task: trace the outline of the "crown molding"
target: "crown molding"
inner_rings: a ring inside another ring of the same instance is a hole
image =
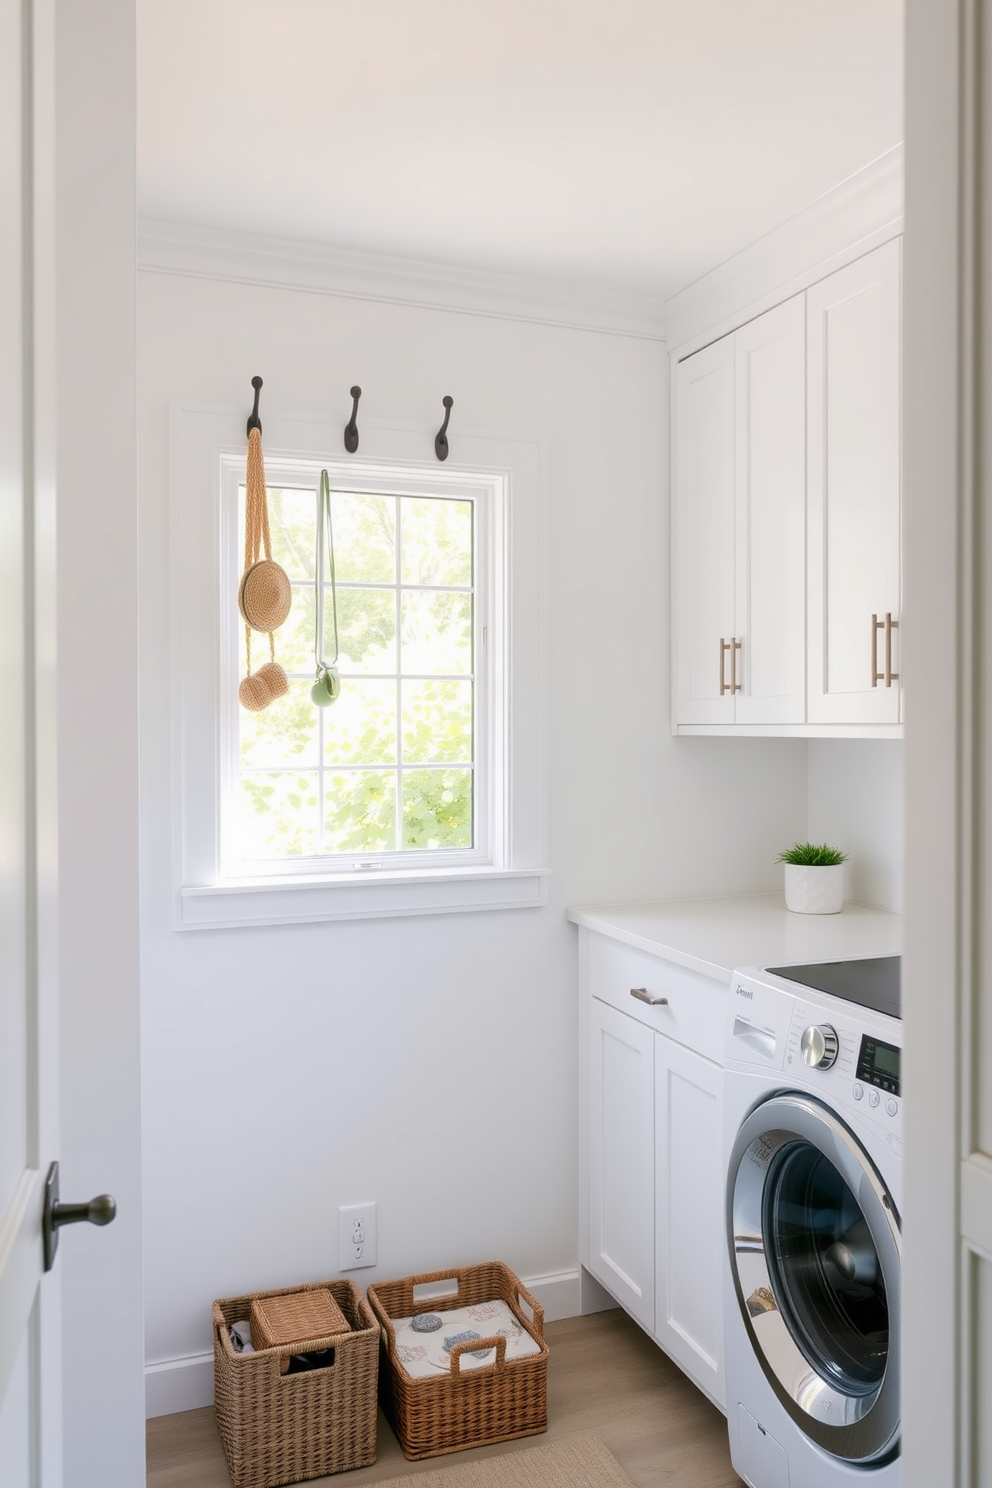
[[[138,220],[137,260],[140,271],[177,275],[363,299],[658,340],[665,339],[659,300],[499,272],[463,267],[208,226],[149,219]]]
[[[902,232],[904,207],[904,147],[900,143],[817,199],[806,208],[667,300],[661,314],[673,358],[679,359],[729,331]]]
[[[901,143],[666,301],[537,278],[190,223],[139,219],[137,252],[138,270],[398,304],[657,340],[667,340],[676,358],[689,354],[902,231],[904,203],[904,150]]]

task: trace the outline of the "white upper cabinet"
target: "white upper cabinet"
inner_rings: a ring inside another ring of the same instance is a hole
[[[735,643],[738,648],[735,722],[744,724],[803,723],[805,714],[805,328],[803,296],[798,296],[744,326],[734,336],[736,404],[736,470],[735,493],[736,530]]]
[[[676,731],[825,735],[882,735],[898,731],[901,719],[900,504],[901,324],[900,241],[894,239],[676,364],[674,383],[673,590],[673,726]]]
[[[901,591],[900,456],[901,373],[900,332],[900,243],[896,239],[829,277],[807,292],[809,411],[808,434],[808,615],[809,625],[808,716],[811,723],[898,723],[900,716]]]
[[[731,678],[732,646],[735,623],[735,407],[733,338],[724,338],[678,365],[676,377],[676,487],[679,497],[675,513],[674,547],[677,594],[675,617],[676,677],[678,717],[683,722],[701,724],[734,723],[736,701]]]
[[[805,618],[805,308],[800,295],[678,364],[676,375],[674,554],[675,703],[678,725],[790,724],[804,722]]]

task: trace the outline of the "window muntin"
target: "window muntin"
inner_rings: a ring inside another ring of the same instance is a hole
[[[331,488],[342,696],[326,710],[312,705],[315,527],[318,511],[319,465],[302,478],[268,477],[273,556],[288,571],[293,587],[293,607],[287,624],[276,634],[276,657],[289,676],[289,693],[256,715],[239,710],[230,738],[227,809],[222,813],[223,855],[228,873],[322,872],[372,867],[432,866],[485,860],[485,688],[481,685],[484,585],[480,583],[485,528],[478,495],[388,492]],[[334,656],[330,586],[325,574],[325,657]],[[235,489],[238,553],[242,549],[244,490],[240,480]],[[268,657],[267,637],[252,635],[253,666]],[[240,644],[229,648],[244,667],[243,631]]]

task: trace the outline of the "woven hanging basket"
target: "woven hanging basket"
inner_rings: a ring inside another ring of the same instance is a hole
[[[290,613],[292,597],[290,581],[281,566],[272,559],[260,559],[244,573],[239,587],[238,602],[242,617],[255,631],[271,633],[283,624]]]

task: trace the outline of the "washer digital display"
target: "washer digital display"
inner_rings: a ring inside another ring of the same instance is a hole
[[[899,1048],[865,1035],[862,1038],[856,1079],[873,1085],[898,1097],[900,1093],[901,1052]]]

